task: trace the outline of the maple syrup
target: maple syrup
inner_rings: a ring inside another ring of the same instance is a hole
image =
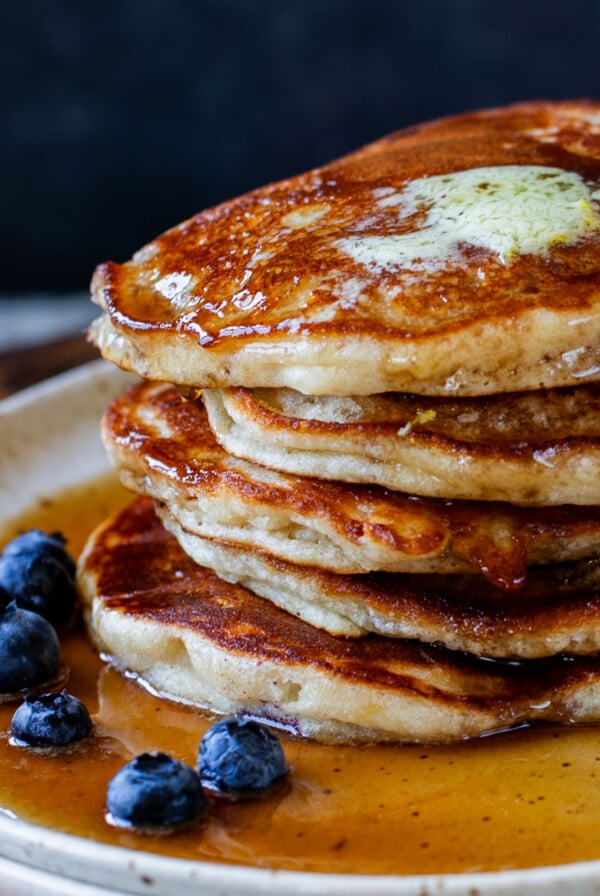
[[[193,765],[201,736],[214,718],[206,712],[157,697],[95,655],[81,630],[75,629],[62,634],[62,660],[69,670],[68,690],[85,702],[96,724],[92,737],[60,750],[35,750],[12,745],[8,732],[15,704],[0,705],[0,810],[33,823],[102,842],[172,856],[275,869],[382,874],[419,874],[524,868],[600,858],[598,839],[600,804],[595,791],[600,774],[600,726],[528,728],[449,746],[324,746],[280,733],[290,770],[287,786],[263,799],[235,803],[213,800],[203,819],[169,836],[149,836],[110,826],[105,816],[105,793],[109,779],[128,760],[144,750],[163,750]],[[70,551],[77,556],[94,525],[131,498],[110,475],[40,503],[0,531],[0,543],[31,526],[65,533]]]

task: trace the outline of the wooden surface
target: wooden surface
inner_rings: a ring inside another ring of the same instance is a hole
[[[97,349],[86,342],[85,338],[81,333],[40,345],[17,349],[0,354],[0,399],[49,377],[99,357]]]

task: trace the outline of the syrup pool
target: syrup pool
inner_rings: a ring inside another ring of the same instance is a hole
[[[67,688],[86,703],[96,725],[92,738],[58,752],[38,751],[11,745],[8,732],[15,704],[0,705],[0,811],[39,825],[107,843],[164,855],[275,869],[381,874],[418,874],[496,870],[568,863],[599,858],[600,801],[597,796],[600,773],[600,726],[530,728],[449,746],[331,747],[308,742],[280,733],[290,768],[288,785],[264,799],[238,803],[212,802],[203,820],[169,836],[148,836],[113,827],[105,819],[105,795],[108,782],[121,765],[143,750],[163,750],[193,765],[202,733],[214,718],[206,712],[158,698],[96,656],[80,629],[62,635],[62,659],[71,671]],[[131,499],[111,475],[41,502],[0,531],[1,542],[32,526],[65,533],[70,551],[77,556],[93,526]]]

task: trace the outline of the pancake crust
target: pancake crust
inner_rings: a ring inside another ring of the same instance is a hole
[[[281,474],[227,455],[212,435],[202,403],[184,401],[173,386],[141,382],[113,401],[102,419],[102,435],[107,452],[127,487],[165,503],[182,528],[201,537],[266,552],[284,560],[348,574],[378,570],[410,572],[482,573],[496,584],[509,590],[521,587],[525,579],[527,566],[600,555],[600,508],[519,509],[506,504],[458,502],[421,499],[379,488]]]
[[[600,379],[600,103],[584,102],[533,102],[454,117],[397,132],[329,165],[255,191],[201,213],[155,239],[125,264],[105,263],[96,269],[91,292],[104,312],[89,332],[105,357],[148,378],[197,387],[290,387],[309,394],[342,395],[402,391],[434,395],[473,395],[571,385]]]
[[[562,653],[577,655],[596,654],[600,649],[600,560],[540,568],[530,572],[521,591],[508,593],[497,588],[481,577],[374,573],[358,576],[336,574],[310,567],[291,564],[254,549],[232,547],[201,538],[185,530],[164,506],[158,506],[158,513],[166,528],[173,533],[186,553],[199,564],[211,568],[224,580],[240,584],[307,622],[337,635],[358,636],[371,632],[391,638],[410,638],[481,656],[500,658],[540,658]]]
[[[437,647],[373,636],[357,641],[336,638],[299,621],[239,587],[225,583],[190,560],[158,522],[149,499],[142,499],[103,525],[91,537],[79,562],[78,577],[90,633],[99,648],[111,654],[118,666],[136,673],[160,693],[227,713],[243,712],[282,724],[299,733],[328,742],[390,740],[432,742],[457,740],[531,721],[581,722],[600,718],[600,660],[557,660],[519,665],[486,662]]]
[[[234,455],[290,473],[355,482],[369,482],[410,493],[445,498],[507,501],[518,505],[600,504],[600,384],[572,388],[462,399],[422,397],[398,393],[369,396],[335,397],[308,397],[291,390],[250,390],[242,388],[204,391],[203,396],[213,430],[223,447]]]

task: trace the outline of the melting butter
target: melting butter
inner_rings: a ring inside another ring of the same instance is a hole
[[[459,263],[463,246],[468,245],[492,251],[504,265],[521,254],[546,255],[553,246],[571,243],[593,231],[600,231],[600,190],[593,192],[578,174],[549,166],[508,165],[484,167],[418,179],[408,183],[401,191],[375,193],[376,207],[397,210],[401,233],[369,234],[368,229],[337,241],[337,248],[364,265],[386,268],[397,267],[411,269],[436,270]],[[410,218],[420,213],[416,229],[410,229]]]

